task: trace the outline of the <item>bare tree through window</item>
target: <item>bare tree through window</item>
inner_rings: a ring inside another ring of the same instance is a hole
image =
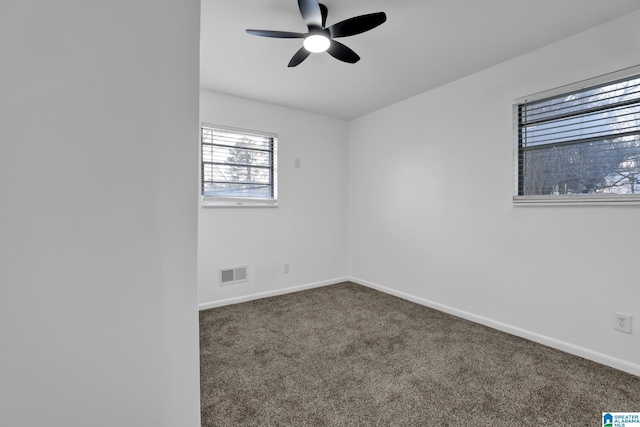
[[[202,148],[201,177],[202,184],[201,191],[203,197],[220,200],[231,199],[276,200],[275,175],[275,136],[263,134],[203,126],[201,130],[201,144]]]
[[[640,191],[640,76],[631,78],[529,103],[518,105],[518,161],[519,195],[635,194]]]

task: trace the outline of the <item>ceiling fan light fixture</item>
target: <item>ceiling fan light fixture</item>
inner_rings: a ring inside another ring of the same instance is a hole
[[[315,53],[324,52],[329,48],[330,44],[330,40],[326,36],[319,34],[314,34],[307,36],[304,40],[303,44],[304,48],[310,52]]]

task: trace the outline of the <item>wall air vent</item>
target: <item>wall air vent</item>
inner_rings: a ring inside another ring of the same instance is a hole
[[[248,266],[244,266],[230,267],[220,269],[219,271],[220,285],[227,285],[239,283],[248,281]]]

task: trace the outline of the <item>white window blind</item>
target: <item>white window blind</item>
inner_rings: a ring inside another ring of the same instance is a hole
[[[276,171],[276,136],[272,134],[213,126],[202,125],[201,130],[201,195],[204,203],[225,205],[260,204],[274,205],[277,200]]]
[[[574,196],[586,196],[593,200],[594,196],[621,195],[640,195],[640,74],[575,90],[530,102],[518,103],[516,110],[517,130],[517,197],[540,196],[548,198]]]

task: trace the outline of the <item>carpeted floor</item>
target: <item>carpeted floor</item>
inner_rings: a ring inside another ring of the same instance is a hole
[[[349,282],[200,312],[202,426],[412,426],[601,426],[602,411],[640,412],[640,378],[635,376]]]

